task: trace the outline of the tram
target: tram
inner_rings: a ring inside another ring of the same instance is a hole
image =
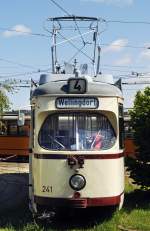
[[[136,148],[137,150],[135,143],[134,137],[133,130],[130,119],[129,115],[126,113],[124,113],[124,121],[125,137],[124,144],[125,148],[124,151],[125,157],[137,158],[136,157],[137,152]]]
[[[84,72],[78,72],[76,59],[72,73],[67,73],[67,68],[62,71],[53,62],[53,73],[49,75],[41,75],[38,87],[32,92],[31,101],[31,131],[29,160],[30,164],[29,184],[30,208],[34,214],[43,214],[47,213],[53,209],[66,208],[84,208],[100,206],[115,206],[121,208],[123,203],[124,193],[124,178],[123,129],[123,98],[121,90],[115,86],[112,75],[104,75],[98,72],[93,75],[87,74],[84,67]],[[74,16],[66,17],[53,18],[52,21],[69,20],[74,19]],[[75,20],[93,20],[97,21],[98,18],[76,17]]]
[[[19,124],[19,117],[18,112],[14,111],[12,112],[8,112],[3,115],[1,115],[0,122],[0,159],[3,160],[8,160],[20,157],[23,158],[28,158],[29,152],[29,142],[30,124],[30,113],[27,111],[23,113],[19,113],[25,118],[21,118],[24,120],[23,124]]]

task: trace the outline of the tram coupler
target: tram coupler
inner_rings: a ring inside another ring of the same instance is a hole
[[[70,168],[74,168],[72,167],[74,166],[77,164],[77,160],[76,157],[72,156],[69,156],[67,160],[68,160],[68,166],[69,164]]]
[[[83,168],[84,162],[84,157],[82,156],[74,157],[76,156],[69,156],[67,160],[68,162],[68,166],[69,164],[70,168],[74,168],[72,167],[78,164],[79,166],[79,168]]]
[[[84,163],[84,157],[83,156],[79,156],[78,159],[79,168],[85,168],[83,167]]]

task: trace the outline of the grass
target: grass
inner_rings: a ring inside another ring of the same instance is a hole
[[[19,207],[11,211],[7,212],[7,214],[0,215],[0,231],[12,231],[16,230],[23,231],[43,231],[47,230],[52,231],[52,230],[59,231],[65,231],[69,230],[76,231],[81,231],[85,230],[90,231],[150,231],[150,191],[143,191],[139,189],[135,186],[131,184],[127,177],[126,180],[126,189],[124,206],[121,211],[117,211],[113,213],[106,208],[102,209],[97,209],[99,208],[88,210],[79,210],[71,217],[65,213],[65,216],[57,218],[50,224],[36,224],[32,218],[32,216],[28,209],[28,205],[26,201],[23,207]]]

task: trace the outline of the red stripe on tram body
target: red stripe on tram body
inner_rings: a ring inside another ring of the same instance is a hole
[[[119,205],[119,204],[121,200],[121,196],[123,193],[120,194],[120,195],[109,197],[91,198],[80,198],[76,199],[74,198],[50,198],[46,197],[34,196],[34,200],[37,204],[42,205],[57,207],[65,207],[80,208],[84,208],[98,206],[106,206]]]
[[[79,154],[71,155],[67,154],[69,155],[63,154],[40,154],[34,153],[34,157],[37,159],[66,159],[71,156],[74,156],[78,158],[79,157],[83,157],[85,159],[90,159],[88,160],[93,159],[116,159],[120,158],[124,156],[124,153],[108,154]]]

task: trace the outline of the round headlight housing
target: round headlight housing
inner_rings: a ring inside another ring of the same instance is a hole
[[[86,184],[86,180],[85,180],[84,176],[83,176],[79,174],[74,174],[76,175],[72,175],[69,181],[70,187],[71,185],[71,188],[77,191],[79,191],[84,188]]]

